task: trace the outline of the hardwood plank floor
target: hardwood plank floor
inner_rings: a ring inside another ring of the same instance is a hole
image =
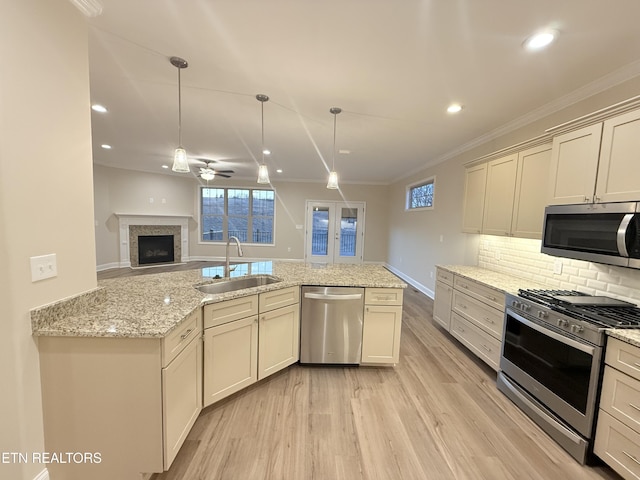
[[[293,366],[203,410],[170,470],[153,476],[153,480],[276,479],[280,480],[333,479],[394,480],[403,479],[482,479],[493,480],[620,479],[606,465],[580,466],[500,392],[495,386],[495,372],[471,354],[446,332],[435,325],[432,319],[432,300],[411,288],[405,289],[400,363],[394,368]]]

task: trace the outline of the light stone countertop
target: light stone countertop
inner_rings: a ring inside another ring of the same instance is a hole
[[[506,293],[517,294],[519,289],[542,289],[547,288],[543,284],[530,280],[498,272],[475,266],[451,265],[437,265],[437,267],[448,271],[455,274],[486,285]]]
[[[221,267],[211,267],[167,273],[141,275],[100,281],[98,289],[31,310],[32,332],[34,336],[50,336],[158,338],[164,337],[180,324],[187,316],[202,305],[293,286],[307,285],[394,288],[405,288],[406,284],[381,265],[319,265],[296,262],[265,261],[239,264],[232,277],[247,274],[270,274],[283,280],[277,283],[220,294],[205,294],[195,289],[194,285],[217,282],[212,276],[223,273]]]
[[[502,291],[506,293],[517,294],[519,288],[544,289],[550,288],[533,281],[474,266],[450,265],[438,265],[437,267],[478,282]],[[640,347],[640,329],[607,329],[606,334],[625,342]]]

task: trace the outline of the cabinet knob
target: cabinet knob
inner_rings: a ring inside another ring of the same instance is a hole
[[[595,196],[594,199],[594,203],[600,202],[601,201],[601,197],[597,196]]]

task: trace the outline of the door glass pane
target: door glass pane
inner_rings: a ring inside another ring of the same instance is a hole
[[[357,216],[358,208],[341,208],[340,229],[340,256],[356,256],[356,246]]]
[[[328,237],[329,215],[329,207],[314,207],[312,219],[312,255],[328,255]]]

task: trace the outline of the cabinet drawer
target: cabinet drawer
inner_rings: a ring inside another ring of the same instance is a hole
[[[258,314],[258,295],[250,295],[252,296],[242,297],[217,303],[209,304],[204,306],[204,329],[208,328]]]
[[[609,337],[606,349],[605,363],[625,373],[638,380],[640,380],[640,348],[614,338]]]
[[[162,341],[162,368],[166,367],[190,342],[192,339],[200,334],[202,330],[202,309],[199,307],[186,317],[184,321],[174,330],[167,335]]]
[[[632,378],[606,365],[603,381],[600,404],[600,408],[606,411],[618,420],[640,433],[640,381]]]
[[[452,272],[445,270],[441,268],[437,268],[436,275],[436,280],[444,283],[450,286],[453,286],[454,279],[454,275]]]
[[[389,288],[365,288],[365,304],[372,305],[402,305],[403,299],[403,289]]]
[[[614,418],[604,411],[600,409],[597,423],[594,447],[594,453],[625,479],[640,479],[640,435]]]
[[[450,333],[493,369],[498,371],[500,358],[501,342],[492,337],[453,311],[451,321],[451,328]]]
[[[502,334],[504,319],[504,312],[491,307],[486,304],[479,301],[470,296],[456,290],[454,290],[453,297],[453,310],[472,323],[484,330],[497,339],[502,339]]]
[[[505,294],[502,292],[489,287],[456,275],[454,278],[454,288],[463,292],[497,309],[504,311],[505,299]]]
[[[285,288],[262,293],[259,296],[259,310],[261,313],[265,312],[286,306],[298,303],[300,302],[300,287],[295,286],[293,287]]]

